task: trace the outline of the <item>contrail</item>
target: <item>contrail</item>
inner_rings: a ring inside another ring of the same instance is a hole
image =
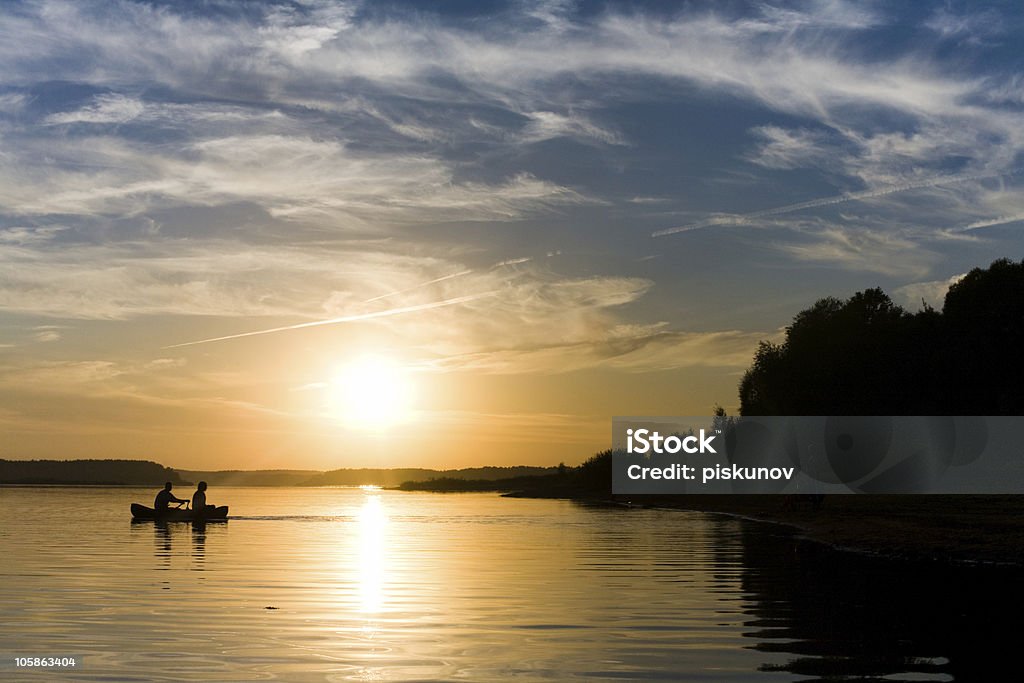
[[[394,308],[375,312],[341,317],[243,333],[176,344],[162,347],[164,349],[176,348],[214,342],[312,327],[353,322],[397,315],[455,305],[497,294],[497,290],[482,293],[452,298],[430,303]]]
[[[814,208],[884,196],[912,190],[938,186],[946,184],[993,178],[1017,173],[1021,169],[1015,169],[1005,173],[998,173],[946,176],[892,186],[885,188],[855,192],[782,206],[749,213],[717,217],[686,225],[669,228],[653,232],[651,237],[658,237],[710,227],[722,225],[742,225],[758,218],[789,213],[806,209]]]
[[[383,294],[366,300],[362,303],[371,303],[386,298],[418,289],[433,284],[472,273],[472,269],[465,270],[440,277],[421,283],[402,289]]]
[[[491,267],[491,270],[501,267],[506,266],[515,265],[531,261],[533,257],[520,257],[498,262]]]
[[[467,269],[462,271],[446,275],[402,289],[393,291],[366,300],[361,303],[369,303],[400,294],[416,290],[437,283],[476,272],[476,269]],[[506,266],[514,265],[531,261],[533,257],[523,257],[498,262],[487,269],[487,272]]]
[[[975,222],[961,228],[958,232],[965,232],[973,230],[1024,221],[1024,212],[1018,214],[1001,216],[993,219],[984,220]]]

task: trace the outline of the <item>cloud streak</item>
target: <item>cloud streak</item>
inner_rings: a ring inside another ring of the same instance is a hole
[[[986,228],[1010,224],[1024,221],[1024,213],[1017,213],[1019,214],[1007,215],[998,217],[974,222],[963,227],[961,231],[971,231]]]
[[[355,322],[406,314],[462,304],[496,294],[496,292],[486,292],[478,294],[470,295],[428,303],[394,308],[367,313],[340,317],[248,332],[169,345],[161,348],[167,349],[183,347],[249,337],[322,326]]]
[[[458,272],[449,274],[420,283],[398,290],[373,297],[364,301],[363,303],[371,303],[386,298],[415,291],[429,286],[474,273],[475,269],[466,269]],[[498,262],[491,267],[488,271],[493,271],[499,268],[526,263],[533,259],[530,257],[522,257],[520,258],[510,259]]]
[[[971,174],[937,177],[903,183],[886,187],[821,198],[757,211],[749,213],[717,217],[685,225],[659,230],[652,233],[651,237],[659,237],[711,227],[724,226],[737,226],[750,224],[758,219],[851,202],[884,197],[909,191],[1014,175],[1020,172],[1018,168],[1005,173],[995,174]]]

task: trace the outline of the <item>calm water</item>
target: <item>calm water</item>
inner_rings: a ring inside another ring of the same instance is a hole
[[[503,499],[489,494],[420,494],[349,489],[211,488],[210,502],[231,504],[232,520],[200,529],[187,524],[129,523],[128,505],[134,500],[150,503],[154,490],[92,489],[0,489],[0,656],[84,654],[84,667],[72,673],[14,671],[5,661],[0,676],[13,680],[322,681],[367,680],[611,680],[654,679],[691,681],[856,680],[976,680],[1013,663],[1022,636],[1015,613],[1024,597],[1019,573],[993,570],[954,570],[889,563],[831,551],[796,539],[780,528],[696,513],[588,507],[565,501]]]

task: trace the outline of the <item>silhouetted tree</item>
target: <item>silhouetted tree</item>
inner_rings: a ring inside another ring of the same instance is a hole
[[[1021,354],[1024,347],[1024,264],[1002,259],[995,262],[987,269],[974,269],[948,290],[942,313],[943,329],[946,340],[941,358],[943,382],[937,389],[952,412],[960,414],[1022,414],[1024,407],[1024,359]]]
[[[177,484],[184,483],[178,472],[152,461],[87,459],[62,461],[54,460],[0,460],[0,484],[99,484],[122,485],[161,485],[167,481]]]
[[[1024,406],[1024,362],[1019,351],[1024,347],[1024,264],[1001,259],[986,269],[975,269],[949,290],[941,313],[928,306],[913,315],[895,304],[881,289],[868,289],[845,300],[827,297],[796,315],[781,344],[762,342],[740,384],[740,411],[742,415],[1020,414]]]
[[[583,489],[597,493],[607,494],[611,493],[612,480],[613,450],[606,450],[595,454],[581,464],[576,471],[576,478],[579,485]]]

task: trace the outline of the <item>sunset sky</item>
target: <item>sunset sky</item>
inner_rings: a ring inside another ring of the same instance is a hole
[[[880,285],[904,306],[937,303],[955,277],[1002,256],[1024,256],[1024,55],[1019,46],[1024,14],[1018,3],[724,3],[456,2],[433,5],[392,2],[64,2],[43,0],[0,7],[0,458],[133,457],[194,469],[312,468],[576,463],[610,443],[611,415],[708,415],[716,402],[734,412],[739,379],[760,339],[776,339],[793,314],[821,297]],[[194,344],[202,340],[336,319],[329,324]]]

